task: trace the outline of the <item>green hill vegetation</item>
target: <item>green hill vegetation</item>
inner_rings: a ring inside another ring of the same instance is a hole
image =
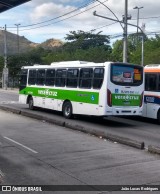
[[[6,32],[6,39],[7,53],[10,57],[10,55],[16,55],[19,51],[20,55],[21,53],[25,53],[32,50],[33,49],[41,47],[45,49],[52,50],[53,50],[57,47],[59,47],[63,45],[64,44],[60,41],[55,39],[51,39],[44,42],[42,44],[34,43],[30,41],[23,36],[18,36],[15,34],[8,32]],[[4,31],[0,30],[0,55],[1,57],[4,53]],[[19,50],[18,48],[19,46]]]

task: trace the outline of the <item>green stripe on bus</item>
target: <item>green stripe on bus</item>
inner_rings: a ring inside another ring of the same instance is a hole
[[[139,106],[141,101],[141,95],[127,94],[112,94],[112,105],[115,106]]]
[[[68,100],[76,102],[80,102],[92,104],[98,104],[99,102],[99,94],[98,92],[94,92],[78,91],[57,89],[43,88],[38,88],[26,87],[26,88],[20,91],[19,94],[28,95],[30,95],[40,97],[51,98],[63,100],[69,99]]]

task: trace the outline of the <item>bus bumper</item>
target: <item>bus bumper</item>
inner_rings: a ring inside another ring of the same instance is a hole
[[[132,116],[141,116],[142,114],[142,108],[138,108],[140,107],[136,108],[136,106],[134,109],[133,107],[131,108],[114,107],[112,108],[111,109],[106,111],[106,115],[112,115],[119,116],[117,115],[121,116],[125,115]]]

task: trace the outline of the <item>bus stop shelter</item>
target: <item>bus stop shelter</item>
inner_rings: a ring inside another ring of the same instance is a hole
[[[8,1],[4,0],[0,0],[0,13],[1,13],[15,7],[20,5],[29,1],[32,1],[30,0],[6,0]]]
[[[0,0],[0,13],[1,13],[8,10],[20,5],[30,1],[32,0],[6,0],[8,1],[4,0]],[[7,89],[8,79],[8,72],[7,63],[7,59],[5,55],[4,60],[4,66],[2,74],[2,87],[5,89]]]

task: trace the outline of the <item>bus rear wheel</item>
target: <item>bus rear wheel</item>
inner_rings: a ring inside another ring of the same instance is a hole
[[[34,110],[35,109],[34,104],[33,98],[31,97],[30,97],[28,102],[29,106],[29,107],[30,110]]]
[[[72,104],[68,101],[66,101],[63,105],[62,113],[63,111],[63,116],[68,119],[72,118]]]

